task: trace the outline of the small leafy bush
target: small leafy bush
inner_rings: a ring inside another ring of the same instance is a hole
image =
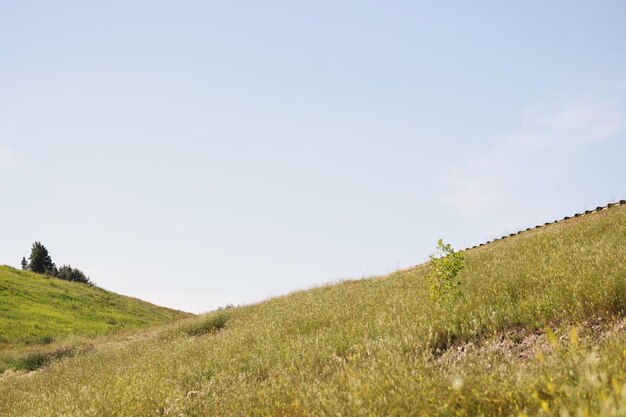
[[[50,344],[54,341],[54,337],[50,335],[44,335],[25,341],[26,345],[46,345]]]
[[[446,303],[456,296],[461,283],[458,276],[464,267],[464,251],[455,251],[450,244],[444,243],[442,239],[439,239],[437,248],[435,253],[430,256],[430,268],[427,278],[429,284],[430,296],[433,301],[441,303]]]
[[[52,362],[68,356],[74,356],[78,354],[83,353],[92,349],[92,345],[79,345],[75,346],[63,346],[50,350],[38,350],[32,351],[15,358],[11,362],[12,368],[16,370],[33,371],[48,365]]]
[[[57,269],[55,277],[60,279],[72,282],[78,282],[90,285],[95,285],[88,276],[87,276],[80,270],[76,268],[71,267],[71,265],[64,265]]]
[[[13,364],[14,369],[19,370],[33,371],[49,364],[52,358],[50,355],[44,352],[35,352],[23,356],[15,360]]]

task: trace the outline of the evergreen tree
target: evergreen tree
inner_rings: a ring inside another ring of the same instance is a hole
[[[34,272],[39,273],[53,274],[56,270],[55,264],[52,261],[51,257],[48,252],[44,245],[43,246],[40,242],[36,242],[32,245],[31,254],[29,258],[30,261],[28,265],[29,269]]]

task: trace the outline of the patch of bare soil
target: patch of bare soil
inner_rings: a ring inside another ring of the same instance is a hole
[[[575,328],[580,341],[590,343],[601,343],[609,338],[621,335],[626,335],[626,322],[624,318],[605,319],[600,316],[575,325],[561,326],[550,326],[551,336],[547,330],[533,331],[523,328],[512,329],[491,338],[454,344],[447,349],[439,356],[435,360],[438,365],[445,366],[453,365],[463,362],[470,354],[474,357],[486,357],[499,356],[507,360],[515,360],[523,362],[536,358],[539,353],[549,354],[552,349],[551,343],[556,343],[564,346],[570,342],[570,328]]]

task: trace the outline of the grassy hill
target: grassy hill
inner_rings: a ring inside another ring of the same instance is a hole
[[[112,331],[162,323],[188,316],[188,314],[154,305],[137,299],[119,295],[93,286],[65,281],[0,265],[0,348],[12,347],[17,344],[36,344],[49,343],[57,339],[70,335],[102,335]]]
[[[353,281],[301,291],[254,305],[219,311],[167,325],[141,337],[97,342],[91,350],[57,360],[33,373],[6,372],[0,379],[0,416],[403,416],[548,415],[559,416],[626,415],[626,208],[621,206],[551,225],[468,251],[461,276],[461,295],[448,305],[431,302],[425,277],[430,267],[425,265],[377,278]]]

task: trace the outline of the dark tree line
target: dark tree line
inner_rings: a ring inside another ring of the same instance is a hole
[[[64,265],[58,268],[56,266],[52,261],[52,259],[47,249],[39,242],[35,242],[32,246],[30,256],[27,262],[25,257],[22,258],[21,265],[23,270],[29,270],[33,272],[51,276],[68,281],[84,283],[90,285],[96,285],[82,271],[76,268],[72,268],[71,265]]]

